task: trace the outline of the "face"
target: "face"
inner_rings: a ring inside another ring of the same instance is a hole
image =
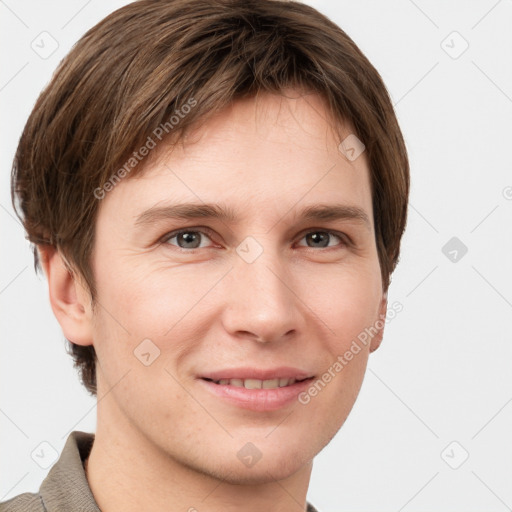
[[[97,419],[129,435],[161,460],[170,459],[194,470],[233,482],[255,482],[287,477],[308,464],[341,427],[353,405],[361,385],[371,345],[359,343],[360,349],[348,362],[344,356],[361,333],[378,322],[386,310],[374,233],[369,174],[365,154],[350,162],[338,148],[340,142],[331,129],[322,100],[314,95],[288,99],[271,94],[236,102],[170,150],[159,146],[142,174],[122,180],[100,203],[92,263],[97,285],[97,303],[91,318],[91,339],[98,356],[97,373],[100,401]]]

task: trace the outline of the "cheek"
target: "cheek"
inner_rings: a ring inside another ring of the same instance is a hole
[[[146,329],[165,328],[166,320],[170,321],[194,298],[197,283],[185,282],[183,272],[176,268],[160,269],[155,270],[142,265],[132,264],[129,259],[121,259],[117,265],[113,265],[106,259],[98,270],[98,296],[104,308],[130,332],[135,331],[137,335],[145,335],[150,333],[140,332]],[[167,329],[173,326],[168,324]],[[161,320],[155,325],[157,319]]]
[[[337,269],[330,268],[323,273],[304,273],[301,296],[305,298],[305,302],[328,329],[330,343],[333,349],[341,350],[367,328],[372,325],[378,320],[379,308],[382,297],[382,290],[378,265],[370,264],[365,267],[354,269],[341,266]]]
[[[96,343],[103,344],[111,356],[128,357],[143,339],[150,338],[162,351],[162,355],[166,355],[171,347],[173,357],[192,349],[194,344],[190,341],[196,338],[202,324],[205,329],[211,318],[215,293],[210,293],[225,273],[227,269],[208,265],[170,265],[168,261],[157,261],[148,266],[134,265],[128,260],[122,261],[116,265],[110,265],[108,261],[97,270],[98,293],[101,321],[97,323]]]

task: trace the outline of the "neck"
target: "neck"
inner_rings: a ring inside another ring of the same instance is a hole
[[[177,511],[200,512],[232,512],[236,511],[253,512],[264,510],[271,512],[296,512],[306,509],[306,495],[312,468],[312,461],[285,479],[277,480],[272,479],[252,484],[229,483],[229,476],[224,479],[200,472],[179,462],[167,453],[163,452],[128,421],[119,421],[119,414],[108,414],[103,402],[98,409],[98,422],[93,446],[89,457],[86,461],[86,476],[95,499],[102,512],[124,511],[171,512]]]

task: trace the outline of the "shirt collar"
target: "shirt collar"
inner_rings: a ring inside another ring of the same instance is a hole
[[[64,447],[58,460],[54,465],[41,485],[39,492],[47,512],[58,512],[64,510],[83,510],[89,512],[101,512],[95,500],[87,480],[83,464],[90,452],[94,439],[94,434],[77,431],[73,431],[68,437]]]
[[[69,436],[58,460],[54,465],[41,485],[39,493],[45,508],[46,512],[59,512],[63,510],[83,510],[89,512],[101,512],[95,500],[87,480],[84,468],[84,463],[90,453],[94,440],[94,434],[74,430]],[[307,512],[318,512],[308,501],[307,506]]]

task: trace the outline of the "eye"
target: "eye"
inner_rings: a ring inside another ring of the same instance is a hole
[[[344,240],[342,236],[330,231],[315,230],[304,234],[302,239],[306,240],[307,247],[318,248],[324,248],[336,246],[346,246],[346,240]],[[339,243],[331,244],[330,243],[333,239],[337,239]]]
[[[195,229],[188,229],[184,228],[170,233],[164,236],[161,240],[162,243],[172,245],[185,250],[191,250],[210,247],[208,241],[212,242],[211,235],[205,228],[203,230]],[[312,230],[302,235],[301,241],[305,239],[306,243],[299,243],[298,245],[310,248],[320,248],[345,247],[348,243],[343,234],[339,234],[331,231],[319,230]]]
[[[182,249],[192,249],[208,247],[202,243],[205,239],[211,240],[207,233],[203,231],[188,229],[184,229],[171,233],[165,236],[162,240],[163,243],[167,243],[171,245],[175,245]]]

